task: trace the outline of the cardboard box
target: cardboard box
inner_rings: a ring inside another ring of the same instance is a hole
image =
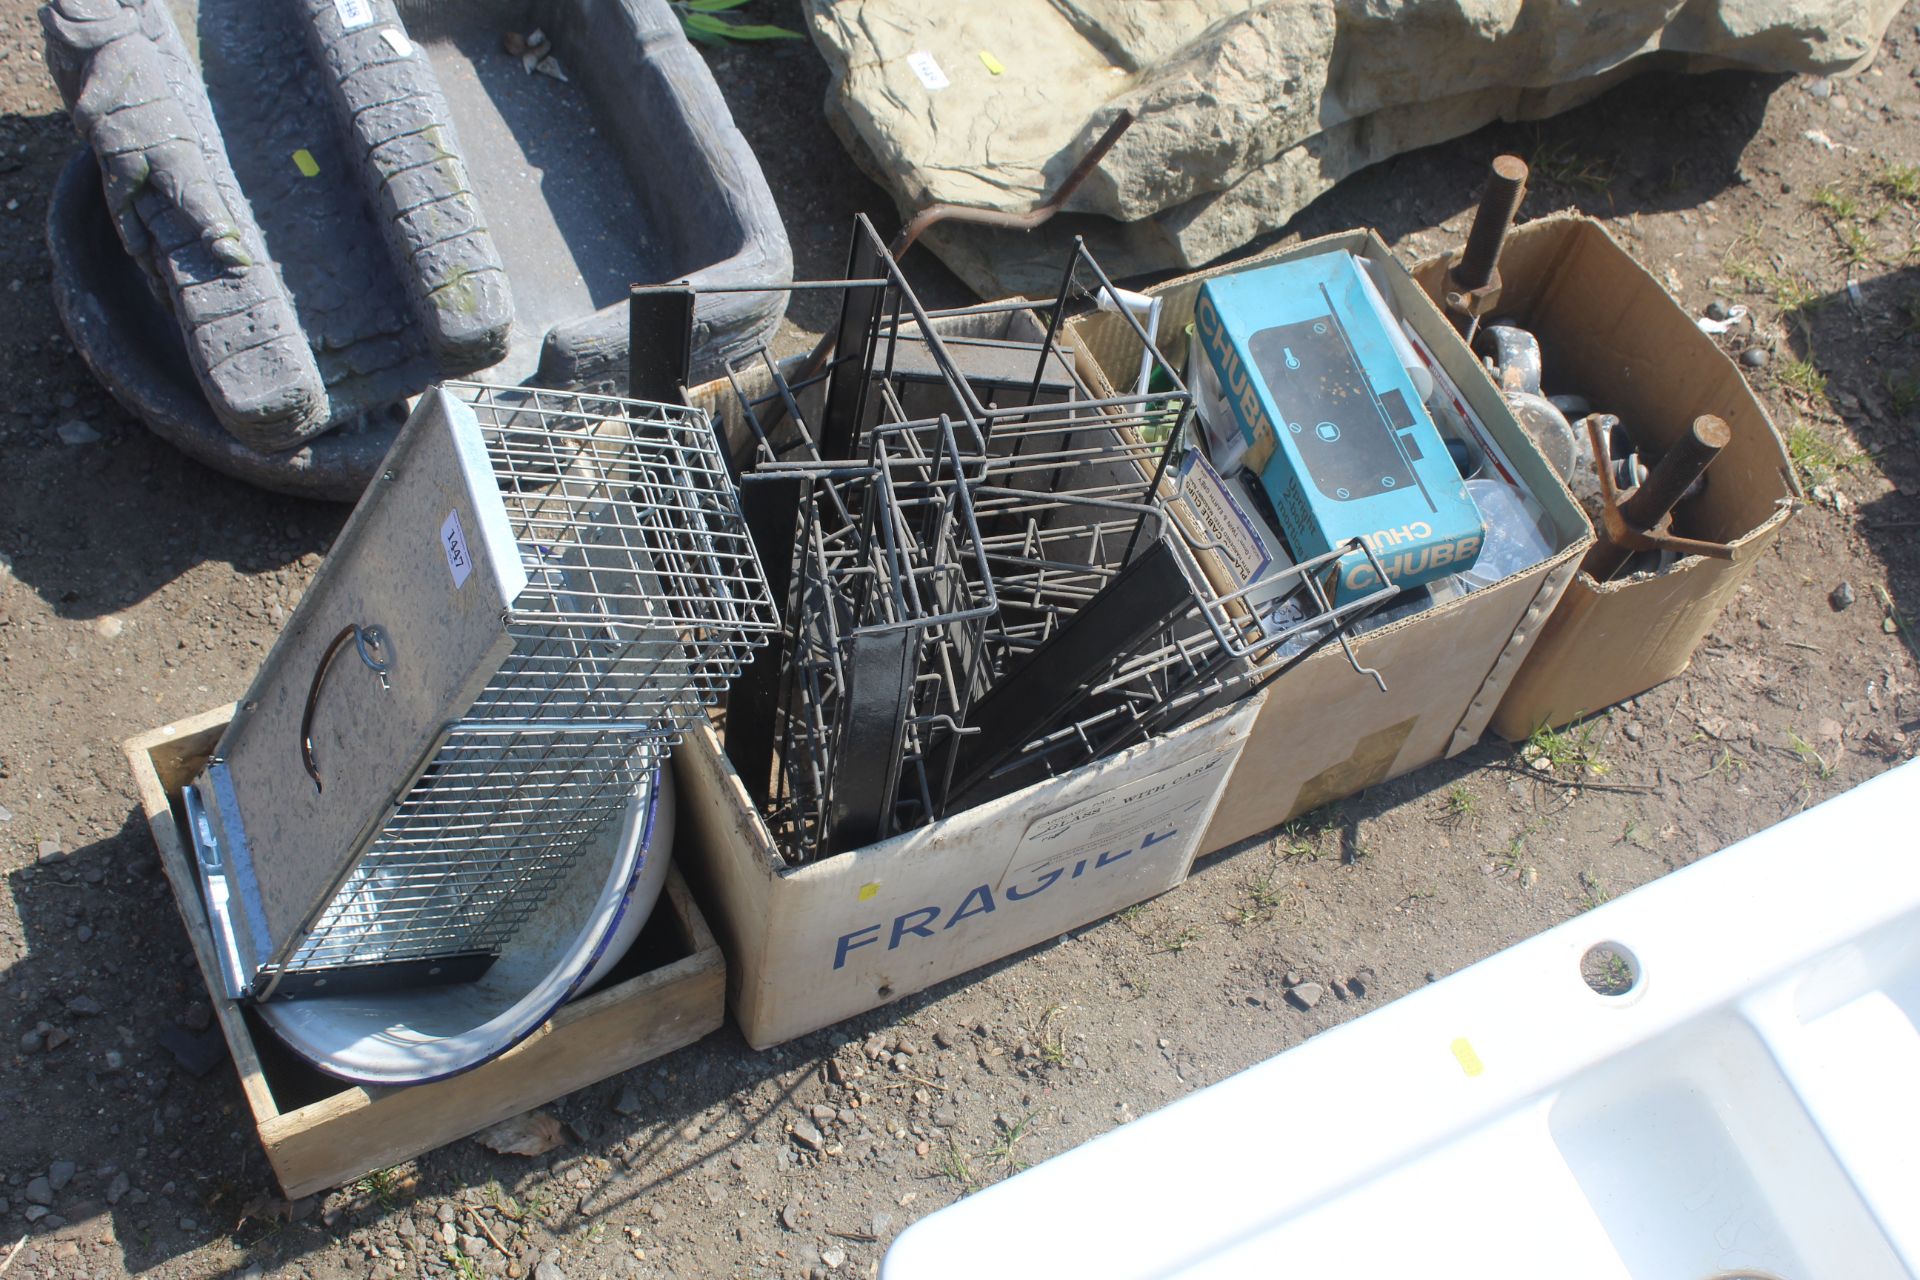
[[[1174,887],[1185,879],[1259,709],[1257,699],[1218,711],[1167,736],[890,839],[798,867],[787,867],[711,728],[689,734],[674,755],[681,797],[682,864],[698,890],[716,907],[716,926],[729,959],[729,1004],[749,1044],[766,1048],[886,1003],[1040,943]]]
[[[1337,645],[1324,648],[1270,685],[1245,750],[1200,847],[1206,853],[1259,834],[1297,814],[1464,749],[1477,741],[1593,538],[1586,517],[1521,428],[1452,327],[1371,231],[1356,231],[1321,238],[1168,282],[1149,291],[1164,301],[1159,344],[1175,367],[1185,367],[1186,339],[1201,281],[1232,272],[1339,248],[1383,263],[1392,303],[1405,314],[1543,507],[1559,542],[1559,551],[1530,569],[1361,636],[1352,645],[1359,662],[1385,679],[1387,692],[1351,666]],[[1115,316],[1093,315],[1072,322],[1073,339],[1111,380],[1132,378],[1139,346]]]
[[[1205,715],[1175,732],[880,842],[798,867],[786,867],[718,737],[710,728],[690,733],[676,751],[682,868],[710,908],[728,958],[730,1007],[750,1045],[763,1049],[903,997],[1060,935],[1176,886],[1185,879],[1259,711],[1259,697]],[[1039,340],[1045,331],[1029,311],[940,318],[942,338]],[[708,410],[735,454],[745,457],[753,441],[733,387],[718,381],[691,390],[691,403]],[[743,373],[740,388],[749,398],[768,394],[773,384],[764,369]],[[811,411],[822,388],[818,384],[800,396]],[[1084,353],[1063,349],[1063,357],[1083,361]]]
[[[1499,263],[1504,284],[1499,311],[1534,331],[1544,350],[1547,388],[1587,395],[1598,409],[1616,414],[1641,448],[1657,457],[1699,414],[1717,414],[1731,427],[1732,441],[1709,470],[1706,493],[1683,509],[1693,522],[1680,532],[1733,545],[1732,561],[1689,556],[1659,576],[1601,584],[1581,573],[1564,595],[1503,696],[1490,727],[1515,741],[1546,725],[1565,724],[1639,693],[1686,670],[1695,649],[1788,520],[1800,492],[1784,442],[1735,366],[1656,280],[1591,219],[1569,214],[1526,223],[1510,233]],[[1432,260],[1417,267],[1417,280],[1437,298],[1444,275],[1444,261]]]
[[[1229,430],[1246,442],[1244,465],[1258,474],[1298,560],[1320,556],[1358,535],[1375,551],[1389,580],[1409,589],[1471,564],[1483,541],[1481,518],[1407,372],[1395,342],[1372,305],[1362,269],[1349,253],[1329,252],[1204,279],[1195,306],[1195,336],[1223,389]],[[1379,589],[1379,577],[1366,554],[1355,551],[1340,560],[1334,599],[1343,603]],[[1219,436],[1223,424],[1208,422],[1210,439]]]
[[[256,1015],[227,998],[179,797],[204,766],[234,711],[224,706],[134,737],[123,744],[140,802],[235,1068],[256,1134],[286,1198],[302,1198],[401,1162],[690,1043],[718,1028],[724,1019],[725,960],[676,868],[671,869],[659,903],[633,947],[596,989],[563,1005],[529,1038],[480,1067],[433,1083],[386,1088],[351,1085],[323,1075],[290,1054]]]

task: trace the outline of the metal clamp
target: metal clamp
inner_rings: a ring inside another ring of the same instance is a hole
[[[380,627],[348,624],[330,641],[318,664],[307,694],[301,725],[301,751],[302,763],[315,784],[317,792],[324,792],[324,785],[314,754],[312,726],[322,685],[335,659],[347,640],[351,637],[361,662],[378,677],[382,690],[390,688],[388,673],[391,668],[391,658],[385,655],[386,636]]]
[[[1677,535],[1672,532],[1672,511],[1731,440],[1728,424],[1713,415],[1702,415],[1662,458],[1643,483],[1623,496],[1607,463],[1606,435],[1618,422],[1609,415],[1594,414],[1583,420],[1598,464],[1602,511],[1600,538],[1588,552],[1581,569],[1599,581],[1608,581],[1635,551],[1654,550],[1732,560],[1736,550],[1728,544]]]

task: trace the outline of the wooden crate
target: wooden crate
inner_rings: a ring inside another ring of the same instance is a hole
[[[666,958],[647,971],[623,975],[624,963],[599,990],[563,1006],[526,1041],[484,1066],[446,1080],[401,1088],[367,1088],[324,1077],[293,1058],[254,1016],[223,995],[209,924],[177,801],[185,784],[201,770],[233,711],[224,706],[135,737],[124,743],[141,801],[265,1152],[287,1198],[308,1195],[422,1154],[501,1120],[691,1043],[719,1027],[724,1017],[725,961],[677,869],[670,869],[661,901],[634,951]]]

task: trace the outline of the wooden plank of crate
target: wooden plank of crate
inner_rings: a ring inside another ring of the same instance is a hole
[[[158,855],[204,979],[209,985],[209,1000],[226,1041],[248,1105],[257,1125],[279,1114],[240,1009],[219,989],[219,962],[213,948],[213,935],[201,898],[195,861],[186,848],[169,798],[196,776],[213,750],[233,711],[232,705],[219,707],[126,740],[124,747]]]
[[[129,739],[123,744],[152,833],[257,1129],[285,1195],[295,1198],[321,1191],[444,1145],[513,1115],[683,1046],[718,1028],[724,1019],[725,960],[677,868],[670,868],[662,897],[689,955],[564,1007],[528,1040],[494,1061],[448,1080],[403,1088],[373,1089],[343,1084],[341,1092],[291,1112],[281,1112],[265,1077],[243,1014],[218,988],[219,972],[193,861],[187,850],[169,798],[200,771],[232,714],[225,706]]]
[[[450,1079],[400,1088],[347,1087],[341,1093],[260,1123],[260,1137],[287,1196],[298,1198],[408,1159],[695,1041],[720,1026],[724,1017],[724,965],[676,869],[670,871],[663,897],[688,940],[705,935],[707,946],[678,961],[562,1007],[542,1029],[498,1059]]]

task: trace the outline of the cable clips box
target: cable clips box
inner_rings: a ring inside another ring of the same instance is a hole
[[[1247,446],[1245,465],[1259,474],[1297,559],[1320,555],[1359,535],[1377,552],[1390,579],[1406,589],[1470,566],[1482,543],[1481,518],[1368,295],[1368,287],[1352,254],[1335,250],[1213,278],[1201,284],[1194,308],[1197,338],[1226,392],[1224,400]],[[1335,600],[1350,599],[1378,587],[1375,571],[1365,555],[1357,552],[1340,561]]]

